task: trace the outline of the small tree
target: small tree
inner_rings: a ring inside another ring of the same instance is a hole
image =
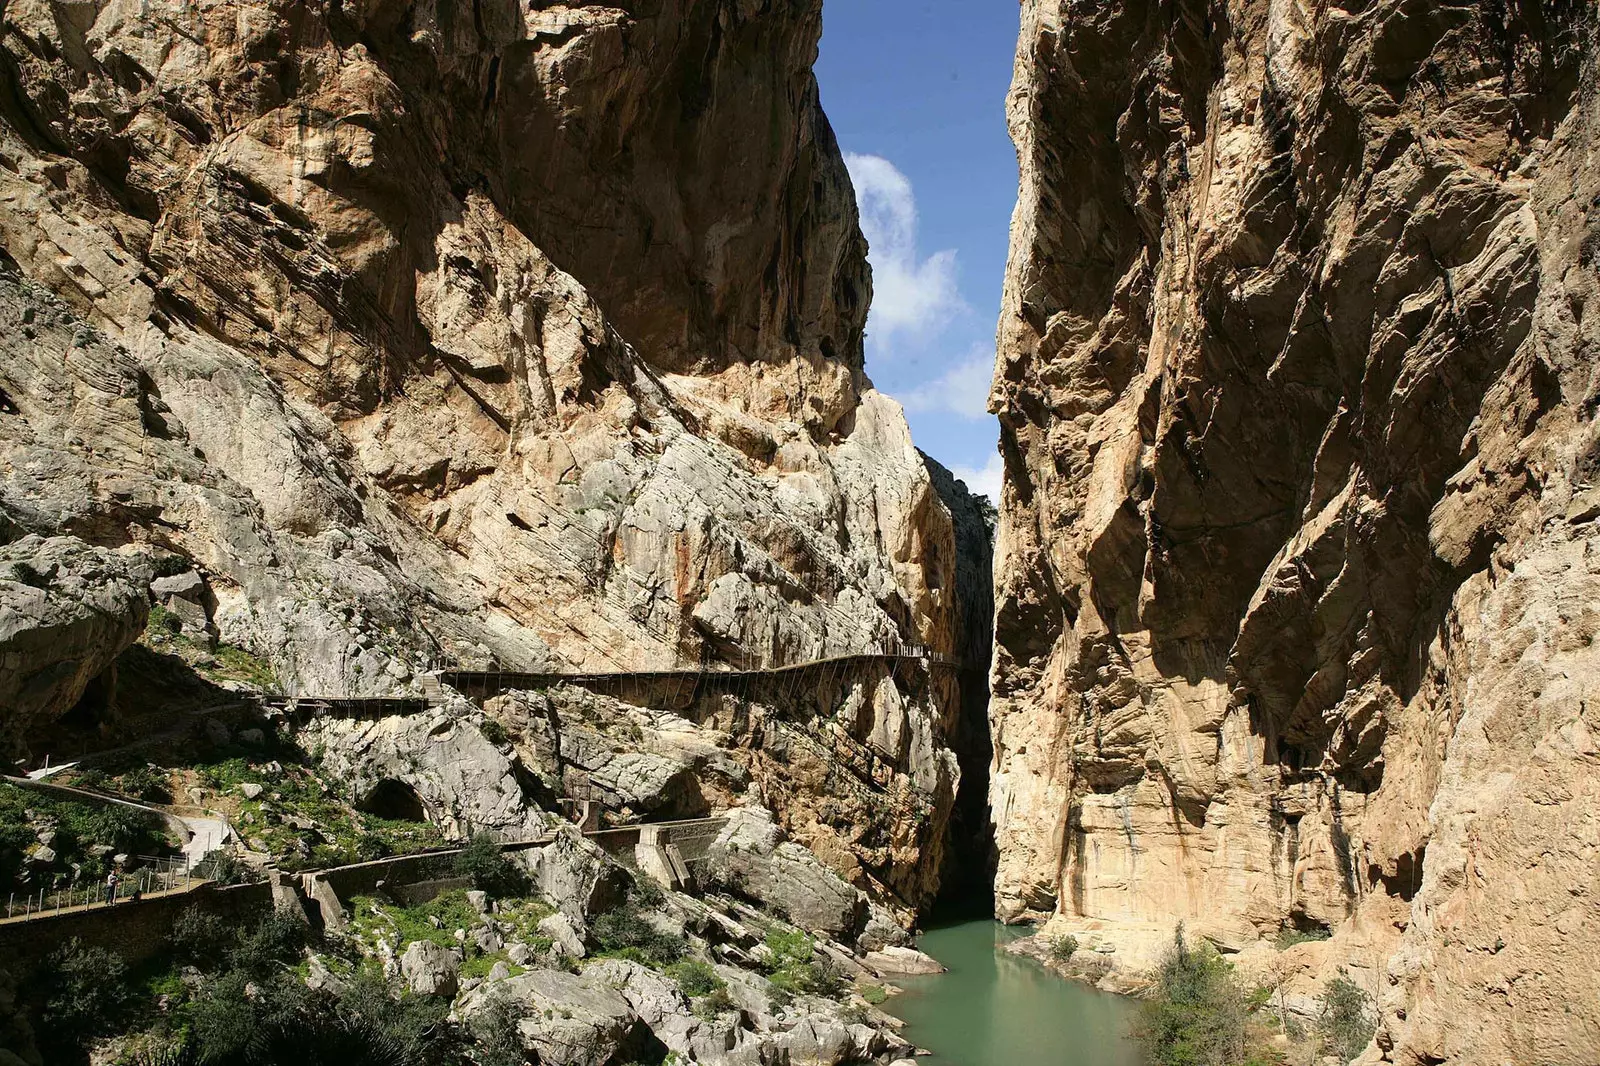
[[[1376,1019],[1369,996],[1341,968],[1337,976],[1328,982],[1320,999],[1319,1029],[1325,1049],[1342,1063],[1349,1063],[1364,1050],[1376,1032]]]
[[[1162,960],[1155,983],[1142,1006],[1137,1034],[1150,1062],[1158,1066],[1234,1066],[1246,1059],[1246,1014],[1243,997],[1233,978],[1231,968],[1213,949],[1188,945],[1180,924],[1172,946]]]
[[[499,843],[488,833],[479,833],[471,838],[457,857],[455,867],[458,874],[468,878],[475,888],[497,897],[512,897],[526,895],[528,888],[527,877],[515,863],[504,855]]]
[[[131,993],[127,980],[127,967],[121,956],[101,948],[84,945],[76,937],[50,956],[44,990],[46,1004],[43,1014],[45,1044],[61,1052],[84,1044],[96,1037],[111,1032],[129,1005]]]

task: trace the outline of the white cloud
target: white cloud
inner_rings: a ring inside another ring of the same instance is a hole
[[[874,291],[868,325],[869,342],[879,354],[888,354],[898,333],[916,339],[928,336],[968,308],[957,289],[956,250],[944,250],[920,259],[917,244],[918,217],[914,193],[910,180],[887,160],[873,155],[846,154],[845,161],[856,191],[863,232],[868,239]]]
[[[965,360],[952,368],[936,380],[922,384],[898,397],[908,412],[948,412],[967,419],[987,418],[987,401],[994,369],[994,354],[982,347],[973,349]]]
[[[966,483],[969,491],[975,494],[988,496],[993,503],[998,506],[1001,496],[1001,488],[1003,476],[1003,461],[1000,455],[992,453],[982,469],[957,464],[950,469],[956,478]]]

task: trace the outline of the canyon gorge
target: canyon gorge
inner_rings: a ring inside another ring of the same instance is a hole
[[[814,78],[823,0],[678,0],[617,6],[492,0],[8,0],[0,6],[0,744],[20,767],[184,734],[249,760],[249,780],[181,776],[208,806],[248,785],[249,850],[306,866],[336,834],[260,807],[282,765],[247,751],[258,707],[317,765],[307,789],[349,794],[348,817],[427,823],[431,842],[558,835],[529,858],[552,965],[498,976],[535,1017],[577,1002],[611,1033],[604,1055],[573,1058],[564,1027],[523,1029],[538,1061],[621,1066],[641,1033],[685,1062],[891,1062],[912,1051],[867,1004],[778,1008],[752,973],[785,949],[764,924],[778,914],[863,981],[884,976],[936,906],[974,902],[1080,946],[1102,988],[1139,991],[1178,928],[1221,952],[1288,1024],[1313,1021],[1327,981],[1348,974],[1373,1001],[1377,1026],[1360,1063],[1588,1066],[1600,1061],[1600,1000],[1585,957],[1600,931],[1600,724],[1586,706],[1600,672],[1600,319],[1600,22],[1592,5],[1558,2],[1024,1],[1007,117],[1021,167],[991,392],[1005,474],[997,510],[915,446],[902,407],[869,380],[864,336],[874,288],[855,194]],[[634,954],[573,973],[629,877],[561,822],[580,803],[619,827],[726,819],[651,914],[715,955],[744,1020],[711,1022]],[[461,1018],[492,1010],[490,990],[460,989]],[[456,995],[422,960],[404,979]],[[696,878],[728,903],[677,891]]]

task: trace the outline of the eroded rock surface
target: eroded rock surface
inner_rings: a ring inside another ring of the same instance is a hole
[[[138,554],[121,554],[92,546],[75,537],[28,535],[0,547],[0,754],[21,747],[25,735],[73,710],[92,685],[99,685],[102,705],[113,695],[114,675],[108,677],[117,655],[138,637],[150,612],[146,592],[151,574],[149,560]]]
[[[291,692],[368,697],[415,690],[430,665],[629,670],[703,664],[757,667],[912,646],[954,655],[965,641],[952,515],[911,442],[902,412],[864,377],[861,338],[871,289],[849,181],[810,74],[821,24],[818,0],[771,7],[692,0],[646,9],[481,2],[470,9],[387,0],[352,5],[136,3],[9,5],[0,139],[0,471],[0,537],[71,532],[99,545],[151,544],[191,562],[208,590],[198,631],[263,657]],[[920,776],[902,845],[933,860],[896,890],[913,905],[930,899],[955,787],[949,750],[962,699],[953,678],[877,675],[861,679],[875,706],[850,724],[895,774]],[[648,810],[678,802],[661,764],[595,753],[588,769],[625,804]],[[856,863],[861,850],[843,844],[829,862]]]
[[[1053,928],[1105,943],[1117,965],[1145,965],[1179,920],[1228,949],[1259,955],[1284,924],[1334,935],[1260,962],[1305,998],[1341,965],[1381,1001],[1382,1023],[1368,1058],[1400,1063],[1591,1062],[1600,1059],[1600,1016],[1585,958],[1595,918],[1596,833],[1591,586],[1595,548],[1597,285],[1595,22],[1592,7],[1511,5],[1074,4],[1027,0],[1010,114],[1023,168],[994,391],[1007,470],[999,543],[993,728],[1000,912],[1054,915]]]

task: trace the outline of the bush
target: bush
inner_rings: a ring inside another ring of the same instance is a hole
[[[677,962],[667,968],[666,973],[677,983],[684,994],[692,998],[708,995],[720,988],[725,988],[726,984],[709,964],[699,960],[690,959]]]
[[[1336,977],[1329,981],[1320,1000],[1319,1030],[1326,1052],[1332,1054],[1342,1063],[1349,1063],[1363,1051],[1376,1032],[1376,1018],[1371,1006],[1371,997],[1341,969]]]
[[[398,996],[392,995],[389,987],[374,970],[360,970],[338,999],[337,1013],[350,1027],[365,1028],[380,1035],[382,1041],[399,1051],[406,1062],[431,1062],[443,1039],[449,1007],[448,1001],[402,991]]]
[[[1065,963],[1069,961],[1079,948],[1079,943],[1075,937],[1071,935],[1052,938],[1049,942],[1049,952],[1052,959],[1059,963]]]
[[[119,782],[122,791],[145,801],[156,803],[170,803],[173,799],[166,773],[154,767],[144,766],[129,771],[121,775]]]
[[[458,874],[471,880],[475,888],[498,898],[526,895],[529,889],[527,876],[514,862],[505,856],[499,843],[490,835],[481,833],[471,838],[457,857],[455,867]]]
[[[1188,946],[1180,925],[1172,947],[1161,961],[1156,982],[1141,1007],[1137,1035],[1152,1066],[1235,1066],[1247,1059],[1246,1009],[1230,967],[1212,948]]]
[[[49,956],[42,990],[46,1003],[41,1016],[43,1043],[65,1059],[71,1057],[71,1051],[96,1038],[112,1032],[131,1003],[132,991],[127,979],[127,966],[121,956],[98,947],[86,946],[75,938]]]
[[[231,853],[219,850],[211,853],[196,866],[194,871],[196,877],[223,885],[230,885],[242,883],[246,875],[246,869],[243,863]]]
[[[1276,937],[1276,945],[1281,951],[1304,943],[1325,941],[1331,938],[1331,932],[1326,927],[1314,926],[1303,929],[1287,924],[1281,927]]]
[[[887,990],[881,985],[872,984],[864,987],[861,993],[866,1002],[874,1006],[881,1006],[888,998]]]
[[[309,939],[309,929],[300,921],[274,912],[261,919],[255,927],[240,935],[238,943],[229,954],[229,961],[233,969],[254,978],[263,978],[279,973],[297,957]]]
[[[695,1006],[695,1013],[699,1016],[708,1020],[713,1020],[721,1014],[736,1009],[736,1005],[725,984],[714,989],[700,1000]]]
[[[775,927],[767,932],[765,943],[770,955],[763,963],[779,1002],[787,1002],[800,993],[834,998],[841,995],[849,981],[831,959],[817,959],[814,941],[803,932]]]
[[[658,969],[669,966],[683,957],[687,946],[684,938],[661,931],[643,918],[634,905],[628,904],[601,915],[595,922],[593,930],[603,954],[629,959]]]
[[[175,959],[180,962],[202,967],[213,966],[225,957],[233,937],[232,932],[220,918],[192,905],[182,912],[174,922],[169,938]]]

